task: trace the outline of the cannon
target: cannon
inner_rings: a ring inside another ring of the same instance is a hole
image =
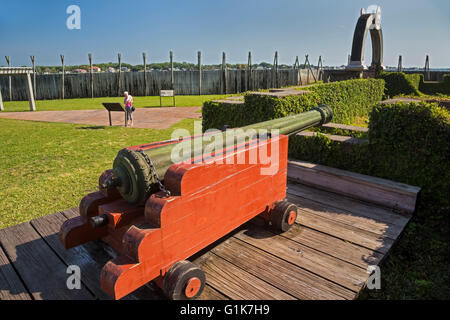
[[[286,193],[288,136],[311,127],[329,122],[332,117],[332,110],[324,105],[320,105],[307,112],[232,129],[208,131],[200,135],[128,147],[119,151],[111,169],[104,171],[99,178],[99,191],[87,194],[81,201],[79,206],[80,216],[65,221],[60,229],[59,237],[66,250],[100,238],[117,252],[118,256],[106,263],[101,272],[100,279],[102,289],[114,299],[119,299],[151,281],[157,284],[169,299],[194,299],[200,295],[205,285],[205,275],[202,270],[187,259],[256,216],[260,216],[278,232],[285,232],[294,224],[299,209],[285,199]],[[215,139],[214,148],[204,142]]]

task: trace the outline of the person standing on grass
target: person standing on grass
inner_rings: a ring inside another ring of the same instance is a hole
[[[127,125],[129,119],[131,122],[130,126],[134,125],[133,124],[133,119],[132,114],[135,108],[133,106],[133,98],[126,90],[124,93],[124,100],[126,115]]]

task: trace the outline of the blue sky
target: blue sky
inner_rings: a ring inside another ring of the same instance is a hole
[[[325,65],[339,65],[346,64],[351,45],[354,28],[361,8],[374,4],[380,5],[382,9],[382,24],[384,39],[384,60],[386,65],[396,66],[399,53],[403,55],[403,66],[423,66],[426,54],[430,55],[431,68],[450,67],[450,0],[392,0],[388,1],[330,0],[271,0],[130,0],[126,1],[110,0],[81,1],[51,0],[40,1],[30,0],[0,0],[0,66],[5,64],[4,55],[10,55],[13,65],[30,65],[30,55],[35,55],[38,65],[56,65],[60,63],[59,54],[65,54],[67,64],[77,64],[88,63],[87,53],[92,53],[96,62],[116,61],[118,52],[122,53],[123,61],[132,64],[142,63],[142,52],[146,51],[149,62],[168,61],[168,51],[173,49],[175,61],[196,62],[197,51],[201,49],[204,64],[221,63],[221,51],[227,52],[227,61],[231,63],[246,63],[248,51],[252,51],[253,62],[273,61],[274,50],[278,50],[280,63],[293,64],[296,54],[303,63],[305,53],[310,54],[311,62],[316,63],[319,55],[323,57]],[[66,8],[73,3],[81,7],[81,30],[68,30],[66,26]],[[371,50],[369,38],[366,52],[366,63],[370,64]]]

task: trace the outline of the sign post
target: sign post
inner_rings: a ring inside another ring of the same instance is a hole
[[[174,90],[160,90],[160,105],[162,108],[162,97],[173,97],[173,106],[175,106],[175,95]]]
[[[64,57],[65,56],[61,54],[60,56],[62,65],[62,83],[61,96],[62,100],[64,100],[64,96],[65,86],[64,84],[65,82],[64,78],[65,72]]]
[[[111,113],[112,111],[117,112],[124,112],[125,116],[125,127],[127,127],[127,115],[125,110],[120,103],[102,103],[105,108],[106,109],[107,109],[109,117],[109,123],[111,127],[112,125]]]

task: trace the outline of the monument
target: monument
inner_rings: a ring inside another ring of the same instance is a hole
[[[372,70],[385,69],[383,62],[383,40],[381,24],[381,10],[380,6],[372,5],[366,10],[362,7],[361,13],[356,25],[353,38],[352,49],[349,63],[346,67],[346,70],[351,71],[357,71],[361,72],[365,70]],[[372,46],[372,61],[369,68],[365,65],[364,56],[366,39],[368,31],[370,31]]]

